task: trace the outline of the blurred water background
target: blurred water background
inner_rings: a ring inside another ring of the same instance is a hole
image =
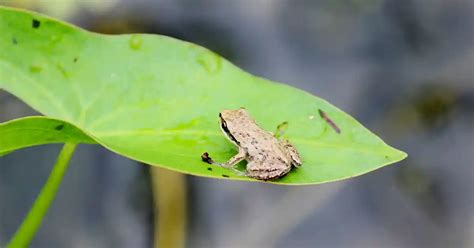
[[[210,179],[186,176],[187,208],[186,247],[474,247],[474,2],[469,0],[328,0],[315,1],[273,0],[252,1],[248,0],[217,1],[207,0],[95,0],[40,0],[34,1],[0,0],[0,4],[35,10],[68,21],[92,31],[107,33],[141,32],[163,34],[200,44],[216,52],[251,73],[298,87],[326,99],[353,116],[388,143],[407,152],[410,156],[402,162],[350,180],[314,186],[290,187]],[[80,145],[74,157],[55,201],[31,247],[151,247],[153,243],[153,220],[155,216],[149,167],[119,156],[98,146]],[[21,150],[0,158],[0,246],[5,245],[13,234],[46,180],[60,147],[55,144]],[[0,122],[36,113],[9,94],[0,91]]]

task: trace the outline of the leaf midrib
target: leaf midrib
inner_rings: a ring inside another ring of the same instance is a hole
[[[147,136],[151,135],[158,136],[182,135],[203,136],[219,136],[224,138],[223,134],[219,132],[210,131],[194,130],[159,130],[154,131],[150,130],[139,130],[135,131],[131,130],[125,131],[103,132],[97,132],[89,131],[99,140],[104,137],[125,136]],[[319,147],[325,147],[339,149],[353,150],[368,154],[380,154],[388,150],[379,148],[375,149],[373,147],[367,148],[360,148],[364,145],[359,143],[357,147],[350,146],[346,146],[332,143],[315,142],[314,140],[291,138],[290,142],[297,144],[305,144],[314,146]]]

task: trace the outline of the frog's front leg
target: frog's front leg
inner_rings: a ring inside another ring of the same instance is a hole
[[[231,168],[235,169],[235,166],[240,162],[246,158],[247,154],[247,153],[243,148],[239,148],[239,149],[238,153],[231,158],[226,162],[222,164],[218,164],[221,166],[227,168]]]
[[[238,153],[231,158],[226,162],[225,163],[221,163],[214,161],[207,156],[207,157],[206,161],[204,158],[202,159],[211,164],[216,165],[229,169],[233,170],[234,172],[235,173],[240,176],[246,176],[246,173],[240,171],[235,168],[237,164],[246,158],[247,154],[247,153],[244,149],[240,148]]]

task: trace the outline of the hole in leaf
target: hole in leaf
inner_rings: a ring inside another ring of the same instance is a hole
[[[36,29],[37,28],[39,28],[41,23],[39,20],[33,19],[32,22],[32,27]]]

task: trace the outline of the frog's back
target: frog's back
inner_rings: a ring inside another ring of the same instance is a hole
[[[279,141],[273,135],[273,134],[262,129],[256,129],[252,132],[248,132],[244,134],[244,137],[241,137],[244,142],[240,145],[247,150],[247,152],[250,156],[259,155],[261,156],[256,158],[260,160],[266,158],[269,156],[264,156],[262,159],[262,155],[267,155],[274,153],[283,154],[279,145]],[[236,134],[239,135],[241,134]]]

